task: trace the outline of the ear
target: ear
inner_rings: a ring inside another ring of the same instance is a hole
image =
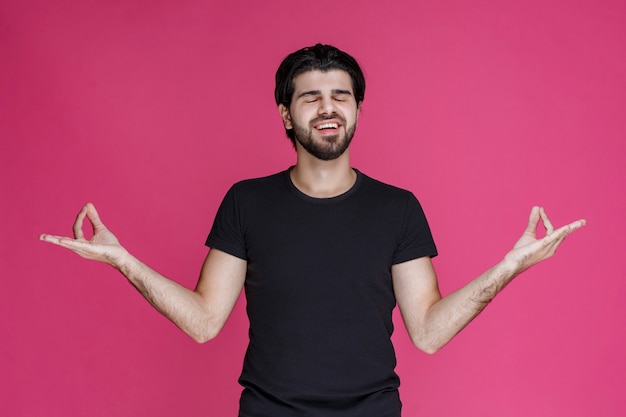
[[[282,104],[279,104],[278,107],[279,112],[283,121],[283,122],[285,129],[292,129],[293,127],[291,120],[291,116],[288,108]]]
[[[357,103],[356,120],[357,121],[358,121],[362,106],[363,101],[361,101]]]

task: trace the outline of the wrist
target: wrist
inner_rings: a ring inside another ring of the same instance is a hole
[[[513,278],[523,271],[522,266],[520,262],[512,258],[507,254],[503,259],[498,265],[498,268],[501,272],[501,274],[508,276],[512,279]]]
[[[125,275],[131,270],[134,262],[134,258],[127,250],[120,246],[120,253],[110,259],[110,265],[117,269]]]

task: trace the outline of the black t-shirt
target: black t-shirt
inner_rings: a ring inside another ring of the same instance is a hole
[[[250,338],[240,382],[244,389],[240,403],[240,417],[290,417],[295,416],[352,417],[399,417],[401,405],[398,395],[399,379],[394,371],[396,360],[390,337],[393,331],[392,311],[396,304],[391,277],[391,265],[426,256],[437,256],[436,248],[421,206],[410,192],[381,183],[357,171],[357,181],[349,191],[336,197],[320,199],[307,196],[293,186],[288,170],[271,176],[239,182],[229,190],[220,207],[206,244],[247,261],[245,288]]]

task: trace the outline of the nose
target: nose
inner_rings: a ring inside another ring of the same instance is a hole
[[[322,97],[319,102],[318,114],[323,115],[331,114],[334,113],[335,108],[334,106],[334,102],[331,97]]]

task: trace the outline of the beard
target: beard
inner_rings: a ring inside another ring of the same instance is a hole
[[[301,144],[304,149],[309,153],[320,160],[329,161],[339,158],[348,148],[354,135],[356,128],[356,122],[351,126],[346,127],[344,118],[334,114],[329,116],[317,118],[311,121],[308,128],[293,123],[294,135],[297,142]],[[335,135],[322,136],[320,140],[314,140],[313,135],[314,125],[325,120],[334,119],[341,121],[342,127],[346,128],[345,134],[339,133]]]

